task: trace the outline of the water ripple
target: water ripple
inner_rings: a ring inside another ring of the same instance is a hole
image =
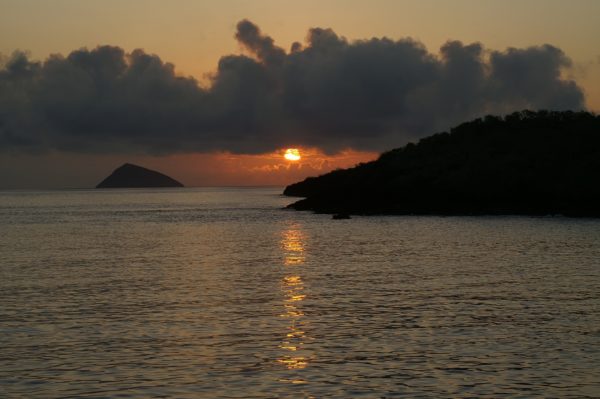
[[[188,398],[341,397],[549,397],[580,398],[600,396],[600,221],[581,219],[501,217],[446,218],[426,217],[353,218],[349,221],[332,221],[328,216],[281,211],[286,201],[272,189],[200,189],[171,192],[159,190],[0,193],[0,348],[0,396],[8,398],[107,398],[171,397]]]

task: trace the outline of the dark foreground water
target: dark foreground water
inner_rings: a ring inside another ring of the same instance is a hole
[[[280,189],[179,189],[167,190],[0,192],[0,398],[132,397],[229,398],[278,397],[600,397],[600,220],[506,217],[375,217],[333,221],[329,216],[280,210],[290,199],[279,197]]]

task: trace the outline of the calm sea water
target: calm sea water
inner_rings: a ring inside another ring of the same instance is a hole
[[[359,217],[334,222],[329,216],[281,210],[291,200],[280,196],[281,189],[178,189],[32,192],[0,192],[0,398],[133,397],[224,398],[289,397],[600,397],[600,221],[588,219],[501,217]]]

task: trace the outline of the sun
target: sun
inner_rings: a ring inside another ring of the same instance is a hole
[[[285,159],[291,161],[297,161],[301,159],[300,153],[298,149],[294,148],[290,148],[286,150],[284,156]]]

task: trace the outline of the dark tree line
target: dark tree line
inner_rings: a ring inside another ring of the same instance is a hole
[[[382,154],[377,160],[348,169],[339,170],[287,186],[284,195],[308,197],[291,205],[295,209],[332,213],[373,214],[528,214],[535,215],[558,214],[570,216],[600,216],[600,117],[588,112],[520,111],[503,117],[488,116],[464,123],[446,132],[440,133]]]

